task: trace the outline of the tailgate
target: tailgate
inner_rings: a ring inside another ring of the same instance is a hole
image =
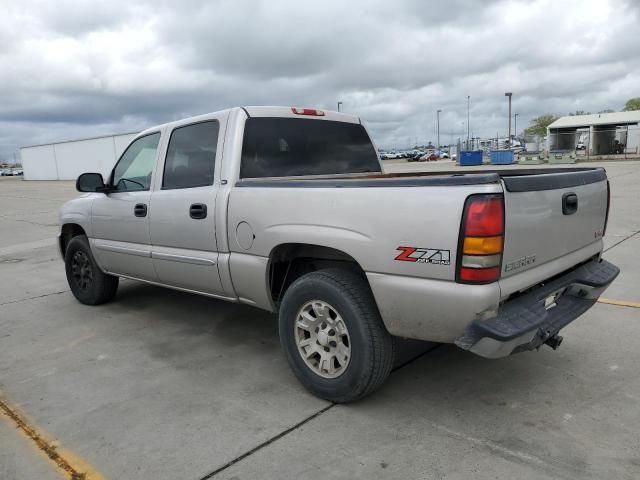
[[[591,244],[602,243],[608,207],[608,184],[605,169],[565,169],[546,174],[545,169],[529,175],[508,174],[503,176],[505,208],[505,234],[503,258],[502,278],[507,278],[556,260]],[[574,264],[587,259],[590,255],[585,253],[586,258],[578,258]],[[559,271],[567,267],[558,261]]]

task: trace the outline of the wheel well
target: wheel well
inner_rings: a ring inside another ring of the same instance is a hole
[[[323,269],[335,267],[347,269],[356,272],[366,279],[364,271],[355,259],[342,251],[328,247],[310,244],[291,243],[279,245],[271,251],[269,264],[269,286],[272,299],[275,303],[279,302],[289,286],[298,278],[307,273]]]
[[[66,252],[66,248],[72,238],[79,235],[86,235],[84,230],[79,224],[70,224],[62,225],[61,234],[61,250],[63,257]]]

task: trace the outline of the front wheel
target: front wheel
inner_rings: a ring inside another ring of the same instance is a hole
[[[368,284],[361,276],[350,271],[339,269],[329,269],[306,274],[295,281],[286,292],[280,307],[279,322],[280,339],[288,361],[297,378],[314,395],[333,402],[343,403],[360,399],[371,393],[385,381],[391,370],[394,358],[394,339],[385,329]]]
[[[72,238],[66,248],[65,257],[65,268],[68,283],[73,294],[77,300],[84,304],[91,305],[98,305],[109,301],[115,296],[120,278],[103,273],[98,266],[93,256],[86,236],[80,235]]]

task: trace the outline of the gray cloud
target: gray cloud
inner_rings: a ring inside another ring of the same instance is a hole
[[[640,16],[637,2],[582,0],[492,1],[452,0],[448,2],[398,1],[231,1],[85,1],[8,1],[0,30],[0,159],[11,155],[17,146],[143,128],[161,122],[236,105],[264,104],[307,105],[331,108],[341,99],[345,109],[366,119],[378,144],[391,146],[435,139],[435,109],[441,109],[441,131],[444,142],[466,135],[466,96],[471,94],[471,125],[474,135],[491,136],[505,133],[507,125],[504,91],[512,91],[520,129],[541,112],[566,113],[577,110],[620,109],[627,98],[640,95],[640,51],[635,33]]]

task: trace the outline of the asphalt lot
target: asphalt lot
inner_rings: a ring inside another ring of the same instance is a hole
[[[332,405],[308,394],[296,381],[279,349],[275,317],[259,310],[123,280],[114,303],[94,308],[79,304],[70,294],[55,243],[58,205],[76,195],[73,182],[25,182],[12,177],[0,179],[0,401],[0,475],[0,479],[68,478],[7,415],[6,407],[19,412],[36,433],[53,445],[60,458],[92,479],[239,479],[416,478],[439,479],[640,478],[640,308],[600,303],[563,331],[565,342],[557,352],[547,348],[498,360],[482,359],[452,346],[406,343],[402,359],[384,387],[371,397],[352,405]],[[620,266],[623,272],[603,297],[640,305],[640,162],[606,163],[612,187],[612,204],[604,257]],[[449,162],[414,164],[385,161],[391,171],[456,168]]]

